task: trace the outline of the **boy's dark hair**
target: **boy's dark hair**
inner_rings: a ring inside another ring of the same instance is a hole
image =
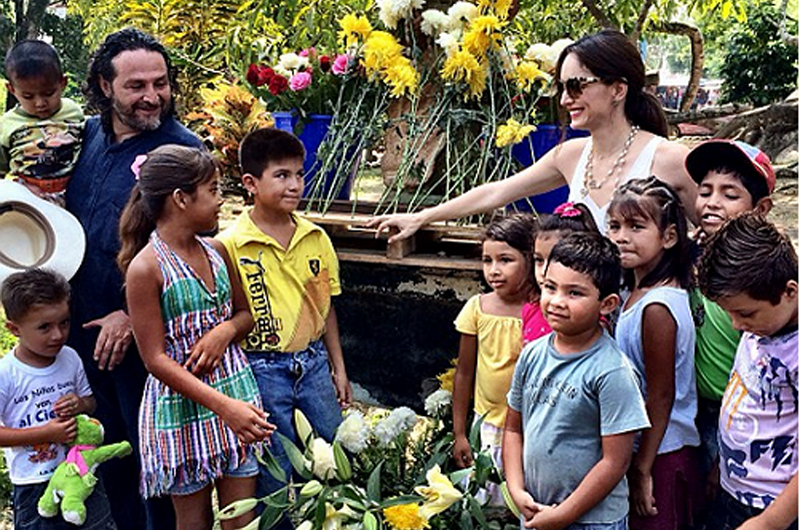
[[[245,136],[240,145],[239,152],[239,158],[242,174],[249,174],[260,179],[264,170],[270,163],[282,161],[289,159],[296,159],[305,160],[305,149],[302,143],[294,134],[275,128],[263,128],[251,132]]]
[[[60,273],[47,269],[34,268],[11,274],[3,281],[1,294],[3,307],[8,320],[17,321],[25,317],[34,305],[51,305],[60,303],[68,300],[70,295],[70,286],[66,279]]]
[[[100,114],[102,127],[107,131],[112,130],[112,102],[110,97],[106,95],[101,86],[101,78],[111,83],[116,77],[117,73],[112,62],[120,54],[126,51],[145,50],[161,54],[165,62],[172,95],[170,106],[168,110],[170,114],[174,113],[174,104],[178,91],[176,73],[166,49],[161,43],[152,36],[140,30],[129,27],[108,35],[104,41],[91,56],[87,77],[83,90],[86,100],[86,107],[88,112],[94,114]]]
[[[703,294],[711,300],[744,294],[756,300],[766,300],[775,306],[779,303],[789,280],[798,280],[798,259],[797,254],[789,238],[761,216],[754,213],[747,213],[729,220],[707,241],[698,266],[698,283]]]
[[[598,233],[588,232],[575,232],[562,239],[553,247],[548,262],[548,267],[554,263],[558,263],[570,269],[589,276],[599,291],[600,299],[619,292],[622,271],[619,250],[613,242]]]
[[[6,54],[5,63],[6,78],[13,84],[16,79],[27,79],[41,77],[51,81],[60,80],[63,76],[61,61],[57,52],[50,44],[37,40],[23,40],[14,45]]]
[[[652,220],[658,227],[662,235],[670,225],[674,225],[677,240],[674,246],[665,250],[658,264],[636,286],[632,271],[626,271],[625,284],[629,287],[649,287],[673,279],[685,290],[693,285],[692,261],[688,257],[690,253],[690,245],[686,218],[680,198],[670,185],[654,176],[643,179],[633,179],[620,186],[614,195],[608,209],[609,215],[616,213],[625,219],[630,219],[637,216]]]
[[[730,174],[738,180],[750,195],[753,207],[755,207],[759,200],[770,195],[766,182],[763,177],[756,172],[751,166],[744,166],[736,164],[735,161],[720,161],[708,170],[708,172],[714,171],[718,173],[725,173]]]

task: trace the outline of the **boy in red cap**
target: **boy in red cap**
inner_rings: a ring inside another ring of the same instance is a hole
[[[711,140],[696,146],[687,156],[685,164],[688,172],[699,186],[694,210],[700,223],[695,237],[701,247],[728,219],[746,212],[754,212],[765,217],[772,207],[771,195],[775,185],[775,173],[768,157],[757,148],[741,141]],[[701,438],[703,461],[708,478],[706,487],[707,499],[713,499],[719,486],[718,447],[718,420],[722,396],[728,381],[741,333],[734,329],[729,316],[720,306],[703,296],[698,289],[691,291],[690,301],[696,325],[695,365],[698,390],[698,413],[696,422]]]

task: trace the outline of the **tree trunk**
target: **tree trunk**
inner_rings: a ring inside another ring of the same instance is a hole
[[[704,54],[703,39],[699,29],[684,23],[676,22],[663,22],[653,26],[651,29],[658,32],[676,35],[682,35],[690,38],[692,53],[692,58],[690,76],[683,98],[680,104],[680,111],[685,112],[689,110],[698,90],[704,62]]]
[[[14,0],[14,4],[16,17],[15,43],[27,39],[37,39],[40,35],[41,23],[47,8],[51,0]]]

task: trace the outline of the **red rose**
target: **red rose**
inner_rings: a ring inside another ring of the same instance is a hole
[[[330,57],[326,55],[319,57],[319,61],[320,69],[321,71],[326,73],[330,70],[332,65]]]
[[[246,78],[247,82],[254,86],[259,86],[260,74],[259,76],[260,68],[255,64],[250,64],[246,74]]]
[[[259,82],[258,86],[264,85],[269,83],[272,78],[275,74],[273,69],[269,67],[265,66],[260,66],[258,74]]]
[[[272,95],[277,95],[283,92],[287,89],[289,84],[287,79],[281,75],[275,74],[269,81],[268,86],[269,90]]]

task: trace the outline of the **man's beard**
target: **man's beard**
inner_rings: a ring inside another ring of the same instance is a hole
[[[118,100],[112,96],[111,101],[112,110],[123,124],[139,132],[152,131],[158,129],[167,117],[173,114],[174,107],[171,99],[167,104],[159,97],[159,104],[155,105],[139,102],[129,107],[125,107],[121,106]],[[136,112],[137,109],[143,109],[150,110],[158,106],[162,110],[157,116],[143,117],[139,116]]]

